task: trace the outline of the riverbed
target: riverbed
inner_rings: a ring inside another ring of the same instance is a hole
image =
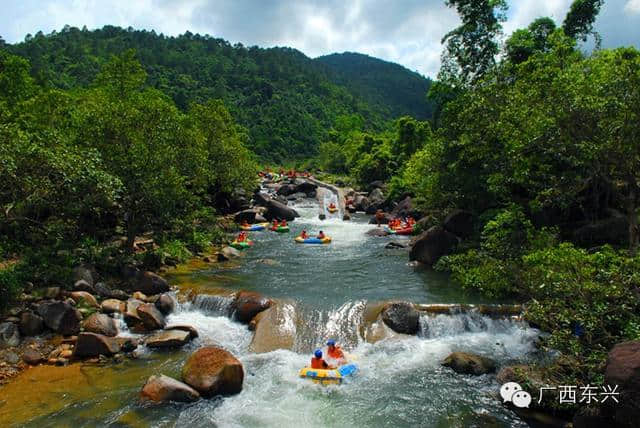
[[[355,215],[351,221],[342,221],[339,214],[320,221],[318,203],[313,200],[301,200],[294,206],[302,216],[290,224],[292,233],[251,232],[255,244],[241,260],[180,270],[167,278],[182,291],[181,303],[168,320],[168,324],[189,324],[196,328],[201,336],[181,350],[162,352],[143,350],[139,358],[105,366],[76,364],[66,367],[41,366],[28,370],[0,391],[0,426],[147,426],[296,427],[345,426],[443,427],[454,426],[527,426],[497,399],[498,386],[493,375],[475,377],[459,375],[439,364],[452,351],[466,351],[492,357],[500,365],[529,361],[537,357],[534,344],[539,332],[517,319],[494,319],[474,313],[422,315],[423,333],[415,337],[403,336],[368,344],[357,327],[362,323],[366,306],[391,300],[403,300],[419,303],[495,303],[460,290],[446,275],[409,264],[406,250],[384,248],[389,241],[409,238],[370,237],[364,233],[373,227],[363,215]],[[244,391],[235,396],[186,404],[154,405],[139,403],[139,390],[152,373],[178,377],[185,358],[198,347],[210,344],[224,347],[240,359],[245,367]],[[252,290],[290,305],[298,321],[292,347],[259,354],[251,351],[251,331],[225,316],[225,297],[211,297],[239,290]],[[336,338],[352,355],[361,370],[351,381],[339,386],[320,386],[297,377],[298,369],[306,365],[314,348],[321,347],[328,338]],[[297,245],[292,238],[303,229],[315,234],[320,230],[334,239],[330,245]]]

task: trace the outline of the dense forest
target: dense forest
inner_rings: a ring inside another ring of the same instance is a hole
[[[603,384],[603,362],[612,346],[621,341],[640,339],[640,272],[638,209],[640,205],[640,51],[630,47],[586,51],[584,41],[594,37],[593,27],[603,0],[575,0],[561,25],[543,16],[504,39],[502,28],[508,3],[503,0],[446,0],[459,13],[462,24],[445,35],[441,70],[434,84],[405,69],[358,54],[332,55],[313,60],[292,49],[248,47],[189,33],[173,38],[145,31],[107,27],[94,31],[70,28],[48,35],[27,36],[24,43],[0,46],[0,254],[18,262],[0,272],[0,302],[16,296],[25,281],[63,281],[65,269],[82,260],[99,264],[120,255],[104,244],[114,236],[122,236],[129,249],[136,234],[153,230],[162,245],[160,255],[194,250],[215,239],[214,213],[220,194],[253,190],[257,156],[267,161],[297,160],[300,164],[332,173],[362,189],[375,181],[384,181],[387,208],[410,196],[424,239],[435,236],[444,218],[454,210],[465,210],[473,220],[473,231],[436,263],[434,269],[448,271],[461,287],[495,298],[527,301],[525,318],[548,333],[539,344],[561,354],[551,365],[532,368],[540,384],[569,385]],[[566,415],[578,408],[545,402],[546,409]]]
[[[584,50],[582,43],[593,35],[593,26],[603,1],[575,0],[561,26],[545,16],[518,30],[500,44],[507,5],[505,1],[448,0],[447,4],[458,11],[463,24],[445,35],[441,72],[428,93],[436,106],[433,120],[423,121],[408,117],[398,119],[393,127],[377,134],[366,130],[361,117],[342,121],[321,146],[317,166],[350,179],[361,188],[378,179],[387,183],[388,205],[410,196],[426,232],[418,238],[436,240],[447,235],[438,227],[447,214],[460,208],[474,218],[474,232],[433,267],[451,272],[453,279],[464,287],[494,297],[528,300],[526,319],[552,333],[543,343],[563,354],[553,366],[536,369],[542,383],[583,385],[603,382],[602,364],[611,346],[620,341],[640,338],[638,223],[640,154],[639,141],[640,105],[640,52],[634,48]],[[569,407],[548,403],[560,413]]]
[[[305,157],[316,152],[317,144],[326,138],[327,132],[339,115],[356,113],[362,116],[367,129],[382,130],[388,121],[405,114],[411,114],[423,118],[429,117],[431,109],[424,95],[431,81],[402,67],[369,57],[348,55],[338,60],[327,57],[314,60],[291,48],[272,48],[246,47],[241,44],[232,45],[224,40],[188,32],[177,37],[169,37],[150,31],[140,31],[109,26],[93,31],[66,26],[60,31],[46,35],[41,32],[26,37],[24,42],[7,46],[8,51],[30,60],[32,77],[42,86],[66,90],[91,85],[100,69],[112,56],[133,48],[148,76],[147,85],[157,89],[172,98],[177,107],[184,111],[193,103],[203,103],[210,99],[221,99],[237,121],[248,129],[253,151],[265,159],[280,162],[286,159]]]
[[[350,92],[355,93],[372,105],[381,106],[388,111],[385,116],[395,118],[407,115],[422,120],[432,118],[434,104],[425,97],[431,85],[431,80],[427,79],[415,72],[410,72],[402,66],[365,55],[351,52],[346,52],[341,54],[333,54],[319,57],[315,60],[324,63],[336,73],[330,77],[335,82],[348,88]]]

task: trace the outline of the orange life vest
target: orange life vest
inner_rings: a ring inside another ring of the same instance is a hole
[[[311,368],[316,369],[326,369],[327,367],[327,363],[321,358],[312,357],[311,362]]]
[[[340,347],[336,346],[337,347],[334,347],[333,351],[329,348],[327,352],[328,356],[333,359],[339,359],[344,358],[344,354]]]

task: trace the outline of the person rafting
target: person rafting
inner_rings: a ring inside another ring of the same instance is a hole
[[[323,355],[322,350],[318,349],[314,352],[314,355],[311,360],[311,368],[314,369],[329,369],[331,368],[323,358],[322,359]]]
[[[335,209],[336,207],[336,206],[332,201],[329,205],[330,210],[331,209]]]
[[[321,230],[320,230],[317,236],[317,239],[323,240],[326,237],[323,231]]]
[[[247,236],[245,232],[244,231],[239,233],[236,239],[237,242],[243,242],[245,241]]]
[[[342,365],[347,363],[344,353],[340,347],[336,345],[335,339],[330,339],[326,342],[328,347],[327,352],[328,357],[335,361],[337,365]]]
[[[244,219],[241,224],[242,227],[248,227],[250,226],[247,220],[245,219]]]
[[[276,230],[279,226],[279,224],[277,219],[275,219],[273,220],[272,229]]]
[[[412,227],[413,226],[414,226],[416,222],[414,218],[411,216],[409,216],[407,220],[407,224]]]
[[[306,231],[307,230],[303,230],[300,235],[299,237],[302,239],[308,239],[309,236],[308,235]]]
[[[287,227],[287,222],[286,220],[282,220],[280,224],[281,227]]]

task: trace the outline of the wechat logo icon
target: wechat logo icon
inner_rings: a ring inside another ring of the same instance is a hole
[[[512,402],[515,407],[522,408],[528,408],[530,403],[532,399],[530,394],[522,389],[522,388],[518,383],[514,382],[509,382],[502,385],[500,389],[500,394],[504,402]]]

